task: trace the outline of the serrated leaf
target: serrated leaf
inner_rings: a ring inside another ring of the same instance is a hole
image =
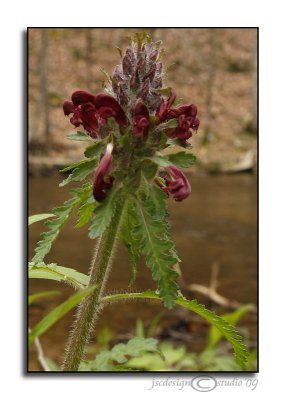
[[[93,198],[91,199],[86,201],[78,210],[78,215],[79,217],[75,226],[77,228],[79,228],[83,226],[89,222],[93,216],[96,208],[97,206],[94,199]]]
[[[168,156],[158,155],[156,155],[152,157],[151,160],[159,166],[163,168],[171,166],[172,164],[169,159]]]
[[[89,229],[89,237],[92,239],[101,236],[110,224],[115,211],[117,206],[119,202],[123,201],[122,196],[122,191],[121,187],[112,187],[107,196],[104,200],[96,209],[96,211],[91,221]]]
[[[244,368],[247,361],[248,355],[247,347],[245,345],[242,340],[242,338],[231,324],[222,318],[218,316],[212,311],[208,310],[205,306],[200,304],[195,300],[190,301],[182,297],[181,297],[176,300],[176,303],[195,312],[207,320],[218,329],[221,333],[232,345],[234,349],[235,353],[235,357],[238,364],[243,368]]]
[[[101,141],[98,141],[92,145],[86,148],[85,152],[84,153],[85,157],[90,158],[99,158],[103,150],[106,145],[104,141],[100,140]]]
[[[130,286],[135,282],[137,273],[137,264],[139,256],[138,244],[135,238],[132,234],[132,232],[136,225],[139,223],[137,219],[137,214],[135,210],[135,206],[133,202],[129,199],[124,212],[121,224],[120,236],[129,253],[131,261],[131,276],[130,280],[129,285]]]
[[[110,371],[116,369],[117,367],[114,362],[118,364],[123,364],[127,362],[129,358],[133,357],[137,357],[144,352],[156,353],[162,355],[158,348],[158,340],[151,338],[140,338],[136,337],[131,339],[126,343],[121,343],[116,345],[110,350],[104,350],[100,352],[97,356],[95,360],[88,362],[81,363],[80,371],[86,371],[90,370],[95,371]]]
[[[98,162],[98,158],[92,158],[94,159],[84,160],[71,166],[66,168],[75,167],[70,175],[59,184],[60,188],[66,185],[72,181],[81,181],[85,179],[88,175],[94,172],[95,172],[95,168]]]
[[[87,288],[83,290],[77,292],[71,296],[64,302],[55,308],[47,315],[37,324],[31,330],[29,334],[29,346],[34,342],[35,338],[40,336],[45,332],[53,325],[86,297],[95,289],[96,285]]]
[[[88,285],[89,280],[88,276],[73,269],[65,267],[59,266],[56,264],[33,263],[29,263],[28,277],[34,279],[48,279],[57,281],[61,281],[71,285],[77,288],[82,288]]]
[[[89,135],[84,132],[78,131],[76,133],[74,132],[69,133],[67,136],[67,137],[69,140],[84,141],[91,141],[92,139]]]
[[[55,216],[52,220],[48,220],[45,224],[49,230],[41,234],[41,240],[37,244],[34,257],[33,256],[32,262],[37,263],[42,262],[44,258],[49,252],[53,243],[56,239],[60,231],[63,227],[65,223],[77,205],[81,204],[82,198],[86,192],[90,192],[91,186],[88,184],[80,188],[71,190],[70,192],[73,196],[63,204],[63,206],[53,209],[52,211]]]
[[[221,317],[227,321],[232,325],[235,326],[238,322],[247,312],[253,308],[253,304],[247,304],[240,307],[236,310],[235,311],[230,313],[224,314]],[[209,349],[215,347],[222,337],[222,333],[214,326],[212,326],[209,333],[207,348]]]
[[[196,158],[193,154],[184,152],[180,152],[176,153],[167,155],[162,155],[158,154],[152,157],[151,160],[161,167],[168,167],[174,165],[181,168],[187,168],[194,164],[196,162]]]
[[[204,305],[198,303],[197,300],[189,300],[183,297],[184,296],[180,296],[175,299],[175,303],[185,308],[194,312],[199,315],[207,321],[218,329],[226,339],[230,342],[234,349],[236,361],[241,368],[244,369],[249,355],[247,348],[244,343],[243,339],[232,325],[221,317],[217,315],[212,311],[208,310]],[[120,300],[137,299],[156,299],[162,301],[162,298],[154,291],[149,290],[142,293],[125,293],[105,296],[101,301],[103,305],[108,304],[112,302],[116,302]]]
[[[154,203],[149,196],[144,198],[143,196],[136,201],[137,206],[138,218],[140,222],[133,231],[133,235],[138,241],[140,253],[145,256],[146,262],[152,273],[153,279],[158,282],[159,293],[163,300],[164,304],[167,308],[172,308],[177,297],[178,287],[176,282],[178,277],[177,273],[173,268],[177,261],[173,254],[174,245],[170,239],[169,227],[165,219],[166,214],[165,207],[165,200],[153,185],[152,189],[153,197],[156,200],[154,208]]]
[[[32,294],[28,296],[28,305],[30,305],[34,302],[44,297],[52,296],[60,294],[60,292],[58,291],[43,291],[45,292],[40,292]]]
[[[168,155],[168,158],[170,162],[178,167],[183,168],[187,168],[194,164],[196,162],[196,158],[193,154],[184,152],[179,152],[177,153]]]
[[[28,220],[28,224],[29,226],[36,222],[37,222],[56,216],[53,214],[36,214],[38,215],[29,216]]]

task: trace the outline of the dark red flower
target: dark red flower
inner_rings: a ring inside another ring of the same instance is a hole
[[[150,122],[149,121],[149,112],[147,108],[140,98],[135,102],[135,106],[133,112],[133,130],[132,132],[134,136],[139,136],[143,133],[145,137],[147,136]]]
[[[107,118],[114,117],[117,122],[121,126],[127,126],[127,118],[122,108],[117,101],[111,96],[104,94],[99,94],[95,96],[89,92],[83,91],[77,91],[72,94],[71,101],[65,101],[63,105],[64,114],[69,116],[72,112],[73,114],[69,121],[76,127],[82,125],[87,132],[93,137],[96,137],[98,132],[99,124],[103,125],[107,123]]]
[[[155,115],[158,118],[159,122],[162,122],[170,118],[169,117],[169,116],[172,104],[173,104],[176,98],[176,94],[172,92],[168,99],[163,102],[160,106]]]
[[[169,112],[169,118],[177,118],[178,124],[177,128],[169,131],[169,137],[178,137],[185,146],[187,140],[192,136],[192,130],[197,131],[199,127],[200,122],[197,116],[197,107],[193,104],[189,105],[185,104],[177,108],[171,109]]]
[[[164,177],[166,185],[166,187],[162,189],[167,193],[171,193],[176,201],[181,201],[190,195],[191,191],[191,187],[189,182],[187,178],[183,172],[175,166],[171,166],[166,169],[170,178]]]
[[[114,178],[109,175],[111,169],[112,163],[112,156],[113,144],[109,143],[104,154],[99,163],[96,173],[93,188],[93,195],[95,199],[99,202],[101,202],[106,198],[107,192],[112,186]]]

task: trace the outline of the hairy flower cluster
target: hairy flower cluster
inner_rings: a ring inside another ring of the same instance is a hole
[[[65,101],[63,105],[64,115],[70,116],[70,122],[76,127],[82,126],[86,133],[96,140],[106,140],[107,148],[100,161],[95,175],[93,195],[96,200],[102,203],[114,181],[114,172],[120,168],[126,169],[126,176],[134,172],[142,160],[154,156],[156,152],[169,146],[171,141],[175,139],[179,145],[186,148],[188,141],[198,129],[200,122],[197,116],[197,107],[193,104],[175,105],[176,95],[168,88],[162,89],[163,83],[163,67],[159,57],[158,44],[152,43],[146,35],[137,35],[125,52],[122,58],[122,62],[116,66],[106,93],[102,93],[95,95],[82,90],[75,91],[72,95],[70,100]],[[175,166],[171,166],[157,172],[164,179],[165,185],[160,184],[162,190],[173,195],[176,201],[180,201],[186,198],[191,192],[190,184],[182,171]],[[165,98],[162,93],[169,92],[169,97]],[[121,137],[128,137],[128,140],[122,141]],[[113,158],[117,160],[113,169]],[[144,43],[144,38],[148,40]],[[132,144],[130,149],[130,139]]]
[[[115,94],[118,101],[127,110],[133,107],[137,99],[141,99],[151,114],[156,111],[163,101],[163,97],[160,91],[163,85],[163,68],[162,63],[159,59],[159,55],[158,44],[150,43],[142,43],[140,40],[132,42],[126,50],[121,63],[116,66],[111,79],[111,91]]]

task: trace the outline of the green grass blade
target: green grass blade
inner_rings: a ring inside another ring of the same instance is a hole
[[[64,302],[58,306],[42,319],[38,324],[34,326],[29,334],[29,347],[33,343],[36,337],[38,337],[44,333],[60,319],[65,315],[73,308],[78,304],[95,289],[96,285],[77,292],[70,297]]]
[[[45,292],[40,292],[32,294],[28,296],[28,305],[30,305],[37,300],[42,298],[45,297],[57,295],[61,293],[60,291],[43,291]]]

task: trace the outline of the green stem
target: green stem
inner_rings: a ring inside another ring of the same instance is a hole
[[[78,311],[71,336],[68,343],[66,354],[62,369],[64,371],[77,371],[84,354],[85,347],[89,340],[93,325],[100,308],[100,300],[103,293],[108,275],[109,268],[111,264],[113,255],[116,245],[116,241],[120,227],[120,223],[125,203],[123,199],[117,206],[111,223],[99,240],[95,252],[93,263],[91,268],[89,286],[96,284],[96,287],[92,294],[84,299],[80,305]]]

